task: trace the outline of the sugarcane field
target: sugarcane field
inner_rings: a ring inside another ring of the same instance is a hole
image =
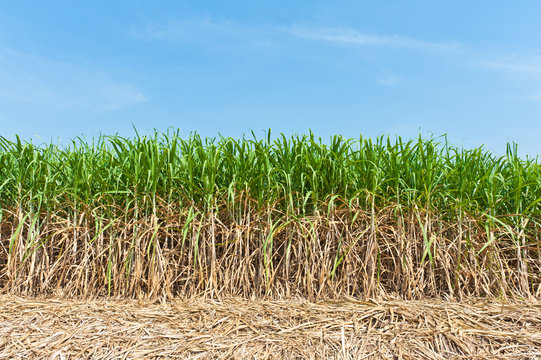
[[[0,358],[346,358],[536,358],[541,346],[541,271],[540,232],[541,167],[537,162],[520,160],[511,146],[501,158],[481,149],[465,150],[429,138],[412,141],[332,137],[329,144],[309,135],[260,139],[202,138],[195,133],[185,140],[173,132],[131,138],[105,135],[89,142],[77,141],[66,147],[2,139],[0,157],[1,171],[1,228],[0,282],[3,308],[0,335]]]

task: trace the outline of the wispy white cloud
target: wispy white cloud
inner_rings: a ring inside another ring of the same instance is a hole
[[[393,87],[399,83],[401,82],[401,78],[396,75],[391,73],[387,70],[382,68],[383,76],[378,79],[377,82],[381,85],[388,87]]]
[[[413,38],[394,35],[382,35],[362,33],[351,29],[337,28],[311,27],[293,27],[288,31],[293,35],[300,38],[331,43],[359,46],[378,46],[387,47],[408,48],[435,51],[445,51],[455,49],[460,47],[459,42],[431,42]]]
[[[384,86],[392,87],[400,82],[400,79],[396,77],[388,77],[378,80],[378,83]]]
[[[541,102],[541,93],[537,93],[529,96],[524,97],[524,100],[528,100],[534,102]]]
[[[322,42],[354,46],[361,46],[384,47],[413,49],[432,52],[448,52],[461,47],[459,42],[432,42],[403,36],[368,34],[345,28],[333,28],[302,26],[295,25],[289,26],[265,26],[240,24],[226,20],[208,17],[198,18],[169,20],[149,22],[142,26],[136,31],[132,31],[132,35],[141,39],[176,42],[192,42],[207,46],[222,47],[231,45],[254,46],[268,50],[285,49],[292,44],[292,40],[304,39],[313,40],[315,45]],[[377,65],[381,72],[377,75],[374,81],[382,86],[391,87],[395,86],[402,81],[401,77],[386,70]]]
[[[199,41],[206,38],[215,37],[228,37],[235,35],[236,39],[247,37],[252,39],[257,38],[260,42],[272,41],[279,37],[284,41],[283,35],[312,40],[340,44],[360,46],[382,46],[402,48],[410,48],[434,51],[444,51],[459,48],[459,42],[431,42],[413,38],[394,35],[388,35],[368,34],[345,28],[309,27],[296,25],[285,27],[247,26],[221,19],[220,20],[208,17],[198,18],[147,23],[140,29],[131,33],[137,37],[161,40],[195,40]]]
[[[520,54],[516,53],[516,54],[500,56],[492,56],[492,59],[488,60],[483,60],[479,62],[482,67],[509,75],[521,77],[528,79],[532,79],[541,80],[541,54]]]
[[[131,36],[142,40],[171,43],[184,43],[220,51],[240,51],[240,53],[246,53],[254,51],[273,52],[279,51],[284,48],[291,36],[284,28],[261,25],[247,25],[223,19],[218,19],[210,17],[201,18],[179,19],[147,22],[139,27],[130,31]]]
[[[485,55],[483,60],[477,61],[476,65],[482,69],[490,71],[503,78],[507,78],[513,86],[510,91],[514,92],[509,98],[522,101],[537,102],[541,102],[541,54],[537,53],[517,52],[509,52],[505,54],[497,54]]]
[[[102,70],[78,64],[49,59],[25,52],[0,44],[0,103],[9,106],[29,104],[56,110],[81,110],[103,112],[127,108],[145,102],[146,98],[136,87],[127,82],[116,79]]]
[[[97,90],[97,97],[100,103],[99,110],[106,111],[111,111],[129,107],[146,102],[147,98],[139,91],[131,86],[122,84],[109,84]]]
[[[145,39],[152,39],[170,41],[183,41],[198,40],[210,36],[226,36],[234,32],[241,32],[242,27],[237,24],[224,20],[219,20],[207,17],[195,18],[179,20],[172,20],[148,22],[142,28],[131,31],[131,34],[136,37]]]

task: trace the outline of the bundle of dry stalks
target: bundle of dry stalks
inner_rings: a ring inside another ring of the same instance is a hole
[[[73,297],[107,296],[145,298],[170,298],[203,294],[214,296],[266,296],[274,298],[301,296],[313,300],[352,296],[358,298],[393,295],[406,299],[480,297],[540,299],[541,295],[541,255],[536,225],[525,225],[520,232],[503,226],[491,228],[480,226],[474,218],[452,220],[420,210],[407,211],[396,205],[367,212],[361,207],[335,205],[327,214],[296,217],[271,209],[249,211],[249,205],[239,214],[225,206],[216,206],[220,211],[205,212],[158,202],[153,214],[144,216],[120,207],[122,216],[104,219],[99,208],[29,217],[7,212],[0,222],[0,284],[4,293],[33,296],[51,294]]]
[[[170,302],[159,305],[131,300],[76,302],[50,299],[26,300],[11,296],[1,296],[3,310],[0,314],[0,359],[163,359],[167,358],[200,359],[447,359],[541,359],[541,304],[454,303],[387,300],[361,302],[355,301],[332,301],[313,303],[302,300],[278,301],[254,301],[232,298],[215,301],[196,299]]]

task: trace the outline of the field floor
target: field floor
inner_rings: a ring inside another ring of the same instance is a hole
[[[195,299],[169,302],[163,304],[129,300],[83,301],[52,299],[27,299],[2,294],[0,298],[0,359],[165,359],[170,358],[193,359],[481,359],[541,359],[541,303],[505,304],[470,301],[462,303],[434,301],[409,301],[387,300],[363,302],[353,301],[333,301],[313,303],[298,299],[276,301],[230,298],[218,300]]]

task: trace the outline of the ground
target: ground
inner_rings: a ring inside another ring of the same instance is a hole
[[[156,303],[131,300],[99,300],[83,301],[52,299],[33,299],[2,295],[0,299],[0,359],[280,359],[446,359],[450,358],[473,359],[541,359],[541,303],[501,303],[469,300],[460,303],[437,301],[403,301],[395,299],[363,301],[347,300],[312,303],[301,299],[277,300],[225,298],[218,300],[197,298]]]

